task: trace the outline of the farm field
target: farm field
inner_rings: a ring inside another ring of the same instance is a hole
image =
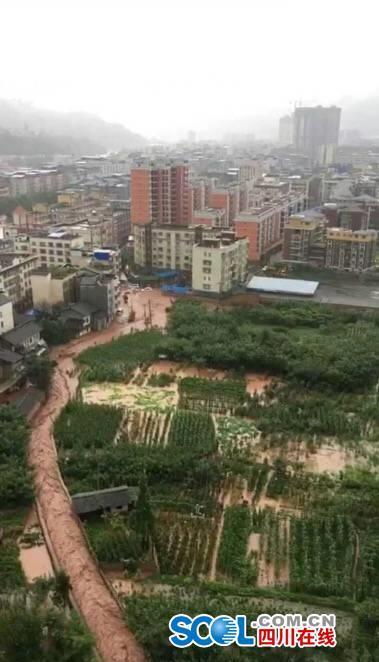
[[[341,619],[350,624],[341,635],[341,660],[375,662],[362,612],[373,610],[379,599],[379,530],[377,522],[379,420],[375,382],[379,377],[379,365],[370,348],[379,338],[379,326],[375,318],[356,319],[354,313],[344,314],[306,305],[260,307],[259,311],[204,312],[197,304],[177,304],[170,316],[167,335],[157,341],[156,352],[170,359],[148,361],[142,349],[143,365],[131,369],[123,381],[83,380],[81,391],[84,407],[113,408],[120,412],[116,432],[105,432],[99,441],[80,443],[86,450],[85,461],[73,445],[65,442],[66,456],[60,451],[61,470],[71,492],[128,484],[138,487],[142,475],[147,482],[149,533],[139,531],[135,512],[96,519],[86,525],[88,538],[106,572],[112,573],[112,585],[124,596],[128,622],[145,617],[148,597],[162,595],[162,604],[154,617],[156,624],[175,599],[177,612],[189,601],[198,606],[205,594],[228,613],[245,591],[259,597],[277,611],[287,595],[303,613],[309,606],[326,611],[341,608]],[[354,347],[346,364],[344,340],[359,337],[369,359]],[[148,647],[153,659],[175,660],[168,651],[157,653]],[[239,370],[229,337],[235,338],[240,362],[247,370]],[[302,365],[293,357],[302,354]],[[143,642],[145,634],[135,625]]]

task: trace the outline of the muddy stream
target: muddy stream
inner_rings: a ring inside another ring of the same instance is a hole
[[[32,421],[32,431],[29,449],[29,459],[34,471],[37,510],[47,546],[55,566],[64,570],[70,578],[73,602],[83,617],[94,637],[97,650],[104,662],[141,662],[145,660],[143,651],[124,622],[121,608],[114,593],[106,582],[88,548],[79,521],[73,512],[70,497],[60,475],[53,433],[53,423],[69,399],[74,396],[78,383],[78,376],[75,372],[74,358],[87,347],[108,342],[114,337],[130,332],[131,328],[144,329],[144,307],[150,298],[153,316],[152,324],[164,327],[166,319],[165,310],[169,302],[158,292],[141,292],[133,296],[133,306],[137,317],[131,325],[115,323],[103,332],[90,334],[54,351],[52,356],[57,362],[48,399]]]

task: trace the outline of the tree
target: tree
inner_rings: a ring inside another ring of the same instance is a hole
[[[40,357],[33,355],[32,357],[28,358],[26,362],[27,376],[31,383],[39,389],[47,392],[50,385],[52,374],[52,369],[53,365],[47,357]]]
[[[54,602],[59,605],[65,607],[69,605],[69,596],[71,588],[70,579],[68,575],[62,569],[56,573],[55,577],[54,590]]]
[[[154,516],[150,504],[146,475],[144,471],[139,487],[139,491],[134,514],[135,528],[141,539],[142,546],[145,552],[150,549],[154,536]]]
[[[73,337],[72,331],[68,329],[58,320],[48,319],[46,318],[42,320],[42,325],[41,334],[43,339],[50,345],[57,345],[66,343],[70,341]]]

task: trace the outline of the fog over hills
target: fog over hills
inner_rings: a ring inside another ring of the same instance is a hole
[[[63,153],[104,152],[109,150],[136,149],[143,147],[146,143],[145,139],[141,136],[132,132],[120,124],[109,123],[97,116],[89,113],[79,112],[60,112],[37,108],[22,101],[0,99],[0,153],[21,153],[24,140],[26,153],[34,152],[49,153],[59,152]]]
[[[351,102],[343,108],[341,120],[343,130],[344,129],[358,129],[364,137],[371,138],[379,138],[379,96],[373,96],[360,100]]]

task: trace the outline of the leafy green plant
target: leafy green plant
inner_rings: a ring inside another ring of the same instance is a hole
[[[251,513],[248,507],[241,505],[226,507],[224,518],[224,523],[218,557],[218,567],[220,571],[228,575],[232,578],[240,581],[244,579],[247,567],[246,558],[248,537],[250,533],[252,524]]]

